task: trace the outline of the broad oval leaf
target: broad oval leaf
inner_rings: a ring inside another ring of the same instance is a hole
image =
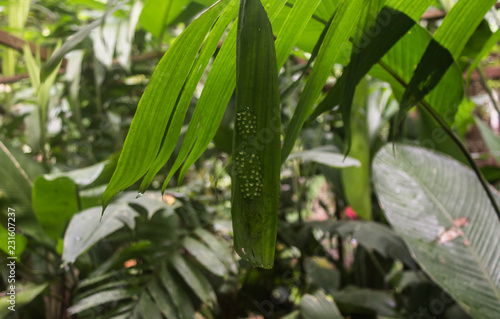
[[[498,248],[500,241],[500,223],[485,192],[473,171],[454,160],[421,148],[396,144],[393,151],[392,145],[385,146],[377,155],[374,161],[374,181],[381,205],[390,223],[406,242],[417,261],[428,275],[456,300],[463,309],[475,318],[497,318],[500,311],[500,252]],[[500,196],[495,194],[496,199],[500,202]]]

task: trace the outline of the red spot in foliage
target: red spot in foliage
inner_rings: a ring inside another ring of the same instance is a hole
[[[358,219],[358,215],[356,213],[352,208],[353,207],[349,206],[345,209],[345,214],[347,217],[348,218],[352,220]]]

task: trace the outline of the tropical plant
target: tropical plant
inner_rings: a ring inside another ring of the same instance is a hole
[[[499,38],[495,0],[468,1],[398,0],[169,0],[125,1],[69,0],[64,2],[11,0],[0,2],[0,12],[9,14],[0,31],[0,42],[7,47],[2,51],[0,160],[0,199],[3,216],[16,210],[16,250],[11,254],[6,242],[12,229],[2,220],[0,250],[17,258],[17,305],[21,312],[10,312],[8,270],[0,269],[6,294],[0,298],[2,316],[61,318],[226,318],[249,317],[257,313],[270,318],[496,318],[500,312],[500,254],[495,245],[500,241],[500,202],[493,184],[500,180],[498,165],[500,137],[482,120],[500,115],[495,98],[495,82],[486,80],[482,68]],[[463,89],[481,83],[494,110],[487,111]],[[472,154],[469,132],[477,126],[490,154]],[[439,17],[430,19],[422,18],[438,9]]]

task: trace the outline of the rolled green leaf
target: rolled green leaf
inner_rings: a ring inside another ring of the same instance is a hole
[[[280,153],[280,110],[278,74],[273,32],[266,12],[259,0],[241,0],[238,24],[237,53],[236,115],[233,145],[232,194],[232,213],[235,249],[242,258],[247,260],[254,266],[270,269],[273,265],[276,240],[281,158]]]

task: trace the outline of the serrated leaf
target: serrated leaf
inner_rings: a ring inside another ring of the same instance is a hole
[[[497,247],[500,242],[500,223],[488,197],[473,171],[454,160],[421,148],[396,144],[393,151],[392,145],[385,146],[377,155],[374,161],[374,180],[381,205],[388,220],[405,241],[409,247],[416,260],[427,274],[457,301],[462,308],[474,318],[496,318],[500,310],[500,256]],[[453,229],[458,235],[454,238],[444,239],[446,233]],[[468,220],[467,225],[455,226],[456,220]],[[500,201],[499,195],[495,193],[495,198]]]

